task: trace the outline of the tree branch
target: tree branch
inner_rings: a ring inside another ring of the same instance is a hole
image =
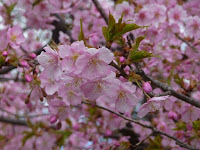
[[[164,91],[165,92],[170,92],[171,95],[183,101],[192,105],[193,106],[200,108],[200,103],[196,100],[192,98],[182,94],[174,90],[166,84],[159,81],[155,79],[148,75],[146,75],[142,69],[138,68],[138,72],[137,73],[141,75],[145,80],[150,81],[151,81],[151,83],[157,87],[158,87]]]
[[[27,122],[26,122],[22,120],[18,120],[6,118],[1,116],[0,118],[0,122],[7,123],[15,125],[24,126],[28,126]]]
[[[108,24],[108,18],[105,12],[97,0],[92,0],[95,5],[97,9],[100,13],[104,20],[105,20],[106,24]]]
[[[161,131],[150,125],[146,125],[141,123],[137,120],[132,119],[123,115],[119,113],[115,112],[114,111],[104,107],[100,106],[96,104],[94,106],[94,104],[89,102],[83,101],[82,103],[84,104],[91,105],[98,108],[105,110],[122,118],[126,120],[134,123],[146,128],[150,129],[155,133],[166,136],[167,137],[175,141],[176,141],[177,144],[182,147],[192,150],[199,150],[195,148],[194,148],[191,146],[177,139],[177,137],[175,137]]]
[[[187,41],[181,37],[177,34],[174,35],[180,40],[188,45],[194,52],[198,53],[198,50]]]

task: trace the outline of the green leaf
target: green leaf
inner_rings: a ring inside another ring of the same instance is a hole
[[[116,23],[114,18],[113,15],[109,14],[108,27],[108,29],[112,29],[113,27]]]
[[[3,6],[7,9],[7,13],[10,14],[11,14],[11,13],[14,9],[17,3],[13,3],[13,4],[9,6],[5,5]]]
[[[144,28],[141,26],[137,26],[139,25],[132,23],[134,24],[125,24],[125,25],[121,31],[115,34],[117,35],[115,35],[116,37],[121,36],[126,33],[137,29],[140,28]]]
[[[150,143],[148,147],[143,150],[162,150],[163,148],[162,147],[162,143],[161,145],[162,138],[159,136],[157,136],[152,140],[150,137],[149,140]]]
[[[121,142],[120,145],[115,149],[118,150],[128,150],[130,148],[131,144],[128,142],[123,142],[125,141]]]
[[[123,34],[124,34],[131,31],[136,29],[146,27],[144,26],[140,26],[136,24],[132,23],[133,24],[127,24],[126,22],[122,22],[123,18],[123,15],[125,14],[122,14],[120,19],[119,19],[117,23],[116,22],[112,14],[109,14],[108,26],[107,27],[103,27],[102,30],[104,37],[107,43],[113,44],[111,43],[116,42],[120,44],[124,44],[123,43],[121,39],[123,39]]]
[[[56,134],[60,135],[60,136],[57,141],[57,145],[61,147],[63,144],[64,146],[64,144],[66,140],[66,138],[67,138],[73,133],[70,131],[67,130],[63,131],[56,131]]]
[[[34,7],[38,5],[44,1],[45,0],[35,0],[32,5]]]
[[[136,51],[132,50],[130,53],[129,57],[131,62],[138,62],[142,61],[143,58],[154,57],[159,57],[155,55],[154,55],[151,53],[144,51]]]
[[[183,76],[181,79],[178,74],[176,74],[172,77],[174,77],[174,81],[179,85],[182,87],[184,87],[184,83],[183,78],[184,80]]]
[[[25,136],[24,136],[22,140],[22,143],[24,146],[28,139],[29,139],[34,136],[34,132],[30,131],[32,132],[24,131]]]
[[[80,31],[78,39],[79,41],[83,40],[85,45],[86,45],[85,38],[83,31],[82,24],[82,19],[80,19]]]
[[[105,39],[107,41],[109,41],[109,33],[107,27],[102,27],[102,31]]]
[[[0,134],[0,141],[7,139],[6,138],[6,136]]]
[[[0,59],[0,66],[3,66],[5,62],[5,57],[1,56]]]
[[[141,41],[145,39],[145,36],[140,36],[136,38],[136,42],[134,47],[134,51],[138,51],[139,45]]]
[[[193,122],[193,129],[196,131],[200,130],[200,120],[197,120]]]
[[[182,130],[186,130],[187,128],[187,126],[185,122],[177,122],[176,124],[176,128],[172,129],[177,131]]]

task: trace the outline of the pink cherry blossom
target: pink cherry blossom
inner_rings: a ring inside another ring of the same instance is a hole
[[[23,35],[22,29],[17,25],[16,26],[12,26],[14,27],[8,29],[7,36],[7,37],[9,41],[10,46],[14,49],[18,49],[20,47],[21,43],[22,43],[26,40],[25,39]]]
[[[38,57],[37,55],[37,59],[41,66],[44,67],[44,72],[46,72],[46,73],[49,77],[53,79],[53,78],[58,79],[62,73],[60,59],[58,55],[58,52],[57,51],[52,49],[50,46],[47,46],[43,49],[45,49],[45,52],[42,52]]]
[[[182,8],[184,7],[179,6],[175,6],[175,7],[170,9],[168,12],[169,22],[170,24],[177,23],[179,26],[183,24],[183,20],[184,22],[187,16],[187,14],[186,11]]]
[[[170,96],[163,96],[159,97],[154,97],[150,99],[145,103],[141,106],[138,112],[138,116],[139,118],[143,118],[145,116],[150,112],[155,112],[155,111],[160,109],[163,105],[163,101],[164,101]]]
[[[82,76],[85,78],[90,79],[94,78],[99,77],[105,74],[105,73],[108,74],[112,71],[112,67],[108,65],[112,60],[113,60],[114,56],[110,51],[110,50],[105,47],[103,47],[98,49],[94,48],[90,48],[83,54],[85,55],[80,56],[78,60],[77,60],[75,65],[76,65],[79,70],[81,70]]]

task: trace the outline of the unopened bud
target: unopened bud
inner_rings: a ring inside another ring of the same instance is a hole
[[[29,53],[28,56],[32,59],[34,59],[38,56],[34,53]]]
[[[27,74],[25,74],[25,79],[27,82],[31,82],[32,80],[32,79],[31,75]]]
[[[142,86],[143,90],[147,93],[151,92],[152,90],[152,88],[149,82],[144,82]]]
[[[54,115],[50,117],[50,123],[53,124],[57,122],[57,117]]]
[[[1,54],[5,57],[9,56],[8,55],[8,52],[6,51],[5,51]]]
[[[177,114],[175,112],[171,111],[168,113],[168,118],[171,119],[177,120],[178,118]]]
[[[19,62],[20,66],[25,67],[29,66],[28,65],[27,61],[23,60],[20,60]]]
[[[121,56],[119,59],[120,62],[122,63],[126,60],[125,57]]]

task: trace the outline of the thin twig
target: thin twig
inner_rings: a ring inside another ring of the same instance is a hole
[[[198,53],[198,50],[192,45],[187,41],[181,37],[177,34],[174,35],[180,40],[188,45],[194,52]]]
[[[106,24],[108,24],[108,20],[107,16],[105,12],[97,0],[92,0],[95,5],[97,9],[100,13],[104,20],[105,20]]]
[[[150,125],[146,125],[141,123],[137,120],[132,119],[123,115],[119,113],[115,112],[114,111],[109,109],[96,104],[95,105],[89,102],[83,101],[82,103],[84,104],[91,105],[96,107],[107,111],[120,117],[126,120],[134,123],[146,128],[150,129],[155,133],[163,135],[169,138],[174,140],[179,146],[184,147],[191,150],[199,150],[195,148],[194,148],[191,146],[177,139],[177,137],[175,137],[161,131]]]
[[[10,124],[24,126],[28,126],[27,122],[26,122],[22,120],[18,120],[6,118],[1,116],[0,118],[0,122],[9,123]]]
[[[145,140],[146,140],[155,133],[153,132],[150,134],[141,141],[135,144],[134,147],[136,149],[142,144],[143,144]]]
[[[34,118],[43,116],[47,116],[51,114],[40,114],[26,115],[28,116],[24,115],[19,115],[8,111],[0,107],[0,110],[7,113],[8,114],[16,117],[17,118]]]
[[[142,69],[138,69],[138,72],[137,73],[141,75],[145,80],[150,81],[151,81],[151,83],[157,87],[158,87],[164,91],[165,92],[170,92],[171,95],[183,101],[192,105],[193,106],[200,108],[200,103],[196,100],[192,98],[182,94],[174,90],[166,84],[159,81],[155,79],[148,75],[146,75]]]

